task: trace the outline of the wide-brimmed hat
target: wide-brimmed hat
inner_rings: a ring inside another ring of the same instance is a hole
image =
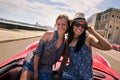
[[[86,21],[84,13],[78,12],[78,14],[77,12],[72,20],[70,20],[70,24],[71,23],[74,21],[82,21],[86,23],[88,22]]]

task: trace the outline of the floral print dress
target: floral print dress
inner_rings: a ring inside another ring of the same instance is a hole
[[[68,75],[72,75],[75,79],[76,80],[93,80],[92,67],[92,53],[91,49],[90,49],[85,45],[87,44],[84,44],[79,52],[75,53],[74,51],[75,47],[69,46],[68,50],[69,48],[69,54],[68,52],[70,59],[70,64],[69,65],[65,67],[64,72],[70,74]],[[67,78],[69,79],[69,77],[64,77]]]
[[[58,37],[58,33],[59,32],[55,31],[54,30],[55,34],[52,40],[48,42],[46,41],[40,40],[39,43],[38,47],[34,50],[35,53],[39,55],[40,58],[39,63],[39,71],[40,73],[45,72],[50,72],[48,73],[52,72],[52,68],[53,64],[55,64],[59,59],[63,53],[64,51],[65,46],[65,42],[63,42],[59,48],[56,48],[56,45]],[[31,64],[32,64],[33,67],[33,52],[32,52],[29,54],[28,55],[25,60],[26,61]]]

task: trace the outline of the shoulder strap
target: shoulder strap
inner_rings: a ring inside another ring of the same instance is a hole
[[[58,37],[58,31],[56,29],[55,34],[55,38],[57,41]]]

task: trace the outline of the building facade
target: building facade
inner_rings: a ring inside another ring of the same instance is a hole
[[[96,16],[93,17],[96,17],[96,22],[94,22],[95,24],[94,25],[96,26],[94,26],[97,31],[104,37],[112,43],[115,43],[120,44],[120,34],[119,36],[120,30],[120,9],[111,8],[107,10],[100,13],[97,13]]]

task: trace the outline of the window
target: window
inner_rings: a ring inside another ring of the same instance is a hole
[[[110,24],[110,29],[112,27]]]
[[[106,13],[105,19],[109,18],[108,17],[108,15]]]
[[[104,16],[103,15],[102,20],[104,20]]]
[[[120,27],[116,27],[117,31],[119,28]]]
[[[111,35],[111,34],[109,32],[108,37],[109,40]]]
[[[114,17],[114,15],[111,16]]]

